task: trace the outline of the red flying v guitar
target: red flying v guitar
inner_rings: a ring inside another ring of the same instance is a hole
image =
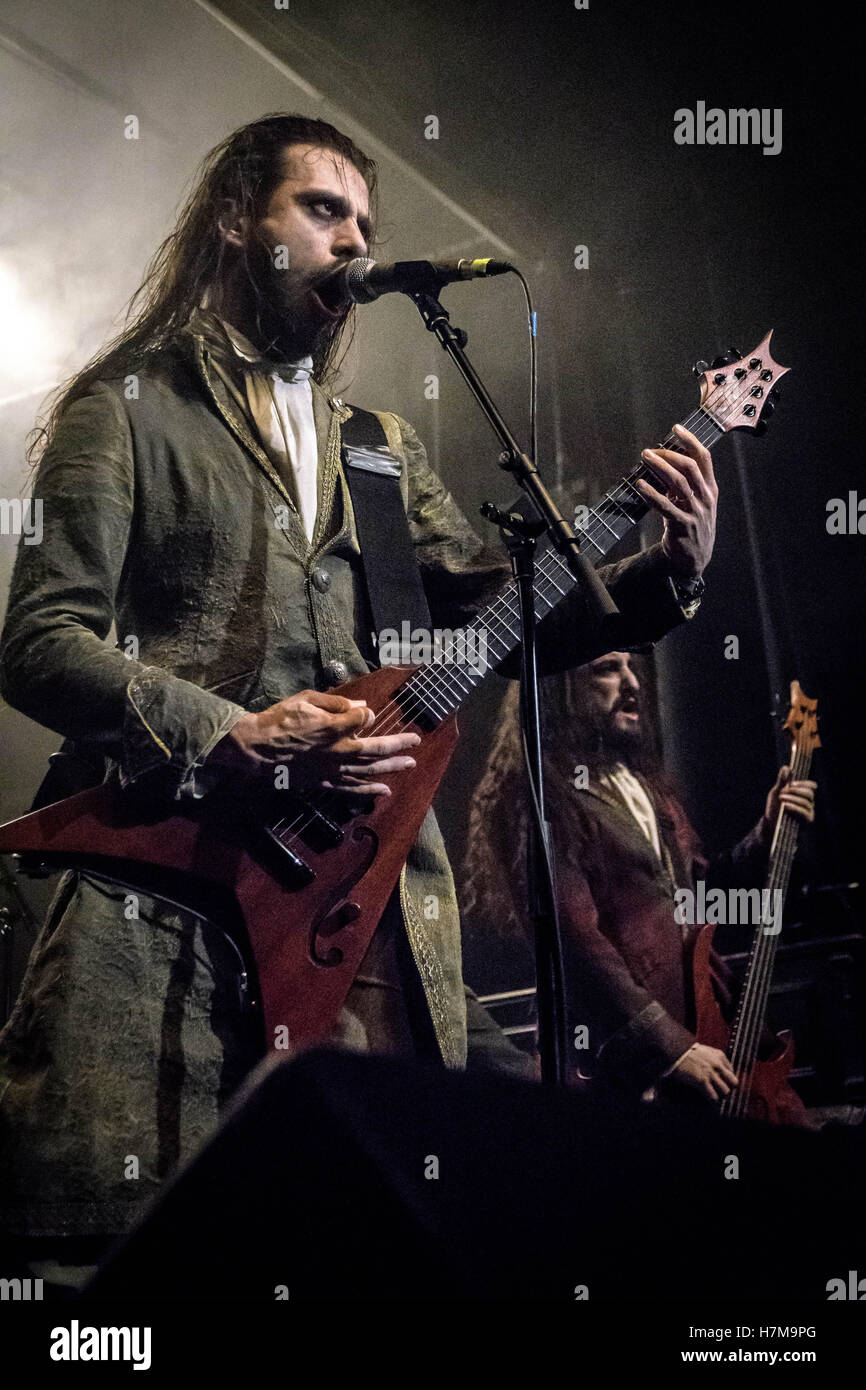
[[[394,779],[390,798],[353,800],[334,792],[273,792],[269,804],[248,803],[235,789],[216,791],[191,806],[146,803],[135,791],[122,792],[110,782],[0,826],[0,852],[36,852],[47,864],[75,866],[246,931],[256,971],[266,1038],[273,1041],[277,1027],[286,1028],[293,1049],[325,1040],[330,1032],[452,754],[457,739],[456,710],[476,684],[519,643],[518,602],[513,580],[477,617],[473,628],[484,635],[490,662],[382,668],[337,687],[340,694],[367,702],[377,717],[366,733],[383,735],[411,729],[421,736],[413,772]],[[777,382],[785,372],[770,356],[770,333],[747,358],[733,352],[700,372],[701,404],[683,423],[708,447],[736,427],[764,430]],[[580,542],[597,562],[644,517],[648,506],[633,483],[644,476],[665,487],[643,462],[599,501],[579,535]],[[536,615],[542,620],[575,585],[568,567],[544,538],[537,547]],[[671,434],[661,447],[678,449],[678,440]],[[410,911],[401,883],[402,909]]]

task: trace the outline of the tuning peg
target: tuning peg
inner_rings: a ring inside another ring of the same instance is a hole
[[[730,365],[730,358],[726,355],[722,354],[713,359],[711,366],[714,369],[725,367]]]
[[[729,346],[727,350],[729,354],[732,354],[732,360],[740,360],[745,356],[737,347]]]
[[[693,373],[696,377],[699,377],[705,373],[709,368],[709,364],[703,359],[699,359],[694,364],[692,369]]]

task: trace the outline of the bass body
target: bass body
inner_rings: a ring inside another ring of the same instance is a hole
[[[776,1036],[776,1046],[768,1057],[761,1059],[755,1057],[747,1073],[742,1064],[739,1072],[740,1086],[745,1097],[745,1105],[738,1104],[736,1114],[768,1123],[781,1124],[789,1122],[791,1109],[789,1079],[794,1063],[793,1040],[789,1034],[782,1033]],[[725,1019],[713,989],[711,960],[715,928],[709,925],[701,928],[693,944],[691,958],[692,985],[695,1013],[695,1034],[700,1042],[724,1052],[730,1057],[732,1050],[732,1025]],[[734,1113],[733,1105],[722,1101],[722,1113]]]

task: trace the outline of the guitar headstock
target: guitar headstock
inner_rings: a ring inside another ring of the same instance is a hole
[[[790,734],[793,747],[799,752],[811,752],[822,745],[818,732],[817,699],[811,700],[806,697],[797,680],[793,680],[790,686],[790,709],[783,726]]]
[[[753,429],[760,434],[764,432],[775,405],[778,382],[790,369],[778,365],[771,356],[769,348],[772,329],[752,352],[744,357],[735,349],[715,359],[709,367],[700,362],[695,369],[701,383],[701,408],[710,414],[719,426],[726,431],[741,428]]]

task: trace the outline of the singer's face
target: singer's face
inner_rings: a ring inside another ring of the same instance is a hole
[[[310,145],[293,145],[285,150],[285,179],[274,189],[265,213],[247,240],[248,259],[284,342],[289,340],[300,354],[312,351],[319,336],[345,314],[345,307],[335,312],[324,305],[314,286],[343,265],[367,252],[370,227],[368,190],[360,171],[336,152]]]

